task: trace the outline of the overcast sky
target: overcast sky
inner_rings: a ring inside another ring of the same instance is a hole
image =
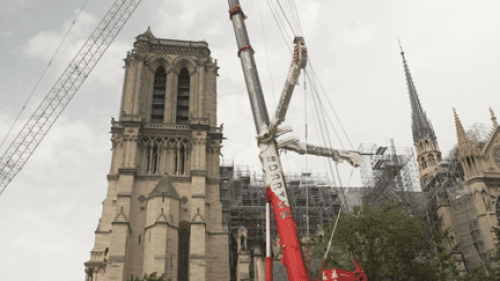
[[[29,161],[0,197],[0,275],[6,280],[66,281],[84,279],[84,262],[88,260],[95,238],[94,234],[107,190],[107,176],[110,162],[110,118],[118,117],[123,81],[123,59],[132,46],[135,36],[145,31],[149,24],[156,37],[191,40],[206,40],[220,67],[218,83],[219,109],[218,123],[224,123],[224,160],[259,170],[254,126],[237,51],[232,25],[228,18],[226,1],[187,0],[182,1],[144,0]],[[491,124],[488,108],[492,107],[500,115],[499,92],[500,6],[499,1],[437,0],[404,1],[350,0],[296,0],[308,49],[310,60],[355,149],[362,143],[386,144],[393,137],[398,147],[412,147],[410,107],[397,37],[400,37],[423,106],[433,124],[442,152],[446,153],[456,141],[452,107],[456,109],[465,127],[476,122]],[[0,19],[0,138],[3,139],[85,0],[22,0],[1,2]],[[243,10],[248,17],[247,23],[270,113],[274,110],[292,58],[286,46],[292,45],[283,39],[265,0],[242,1]],[[8,141],[0,150],[2,154],[112,4],[112,0],[90,0],[24,112]],[[286,124],[293,126],[297,135],[304,139],[305,120],[314,124],[311,107],[307,119],[304,114],[304,92],[302,84],[295,92]],[[297,158],[289,153],[283,159],[286,172],[299,172],[305,168],[306,158]],[[317,173],[327,173],[323,160],[308,156],[307,167]],[[319,141],[311,123],[308,142]],[[331,131],[333,147],[342,147]],[[359,171],[354,179],[353,183],[359,182]],[[342,131],[335,120],[335,129]]]

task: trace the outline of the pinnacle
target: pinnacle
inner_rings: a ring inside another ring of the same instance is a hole
[[[468,138],[461,122],[456,112],[455,108],[453,108],[455,120],[456,129],[457,133],[457,137],[459,148],[462,152],[466,149],[470,149],[471,148],[471,144]]]
[[[491,115],[491,119],[495,127],[498,127],[498,123],[495,116],[493,111],[491,107],[490,106],[490,110],[489,108]]]
[[[156,38],[155,37],[152,32],[150,27],[149,25],[147,31],[140,35],[145,35],[152,38]]]

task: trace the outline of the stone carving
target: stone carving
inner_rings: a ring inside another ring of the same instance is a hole
[[[244,227],[240,227],[237,232],[236,236],[237,246],[237,252],[239,253],[243,253],[247,251],[247,242],[248,232],[246,228]]]

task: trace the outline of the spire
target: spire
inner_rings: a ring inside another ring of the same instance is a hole
[[[468,137],[458,116],[455,110],[455,108],[453,108],[455,120],[456,129],[457,133],[458,145],[459,151],[461,155],[469,154],[471,149],[471,144]]]
[[[410,100],[412,111],[412,129],[414,144],[416,144],[421,140],[425,139],[429,139],[436,140],[436,137],[433,128],[431,124],[427,118],[425,113],[420,103],[419,98],[408,67],[401,44],[398,37],[398,41],[400,49],[400,53],[403,59],[405,73]]]

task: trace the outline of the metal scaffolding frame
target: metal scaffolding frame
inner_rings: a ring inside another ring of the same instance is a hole
[[[475,210],[473,204],[474,199],[473,194],[467,193],[454,200],[450,200],[450,206],[453,210],[455,223],[455,228],[457,236],[458,249],[457,250],[463,253],[465,260],[465,265],[468,271],[479,266],[484,262],[488,262],[488,256],[486,248],[484,235],[480,229],[476,211]]]
[[[401,200],[405,200],[401,196],[408,192],[420,191],[420,186],[418,169],[418,165],[412,148],[405,148],[395,147],[393,139],[388,147],[372,144],[361,144],[358,150],[361,154],[362,158],[362,163],[360,167],[361,180],[363,187],[369,188],[364,196],[364,200],[368,200],[375,202],[386,197]]]
[[[223,224],[230,233],[230,265],[236,268],[236,239],[233,239],[241,226],[245,227],[248,232],[247,244],[250,252],[250,277],[253,278],[253,251],[256,246],[265,246],[265,182],[263,176],[250,171],[247,166],[235,166],[232,162],[220,167],[221,184],[220,189],[220,198],[223,214],[222,218]],[[335,220],[341,205],[340,191],[326,176],[296,173],[285,175],[289,200],[293,208],[294,216],[297,223],[299,237],[306,237],[308,232],[307,224],[309,224],[309,233],[315,233],[319,227],[326,223],[330,223]],[[271,227],[273,235],[278,235],[275,219],[271,218]],[[231,276],[231,280],[235,280],[234,272]]]

